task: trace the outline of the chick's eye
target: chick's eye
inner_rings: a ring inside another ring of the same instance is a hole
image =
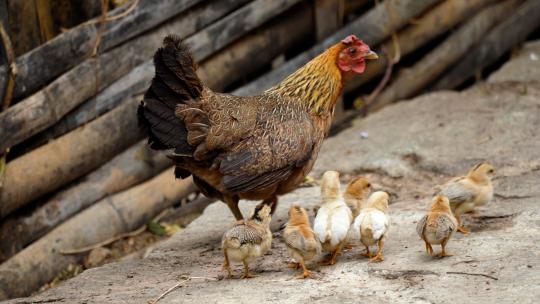
[[[348,47],[350,48],[348,50],[350,54],[352,54],[356,53],[356,48],[352,47]]]
[[[371,185],[369,182],[367,185],[368,188],[372,186]]]

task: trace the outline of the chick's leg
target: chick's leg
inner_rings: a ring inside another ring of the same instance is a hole
[[[300,263],[292,262],[287,264],[288,268],[297,269],[299,269],[301,267]]]
[[[222,267],[222,271],[225,270],[226,270],[228,274],[228,278],[232,277],[232,272],[230,266],[228,257],[227,250],[226,248],[223,249],[224,257],[224,263]]]
[[[461,225],[461,214],[459,213],[455,213],[454,215],[457,221],[458,225],[457,231],[464,234],[469,234],[470,232],[470,231]]]
[[[426,251],[428,255],[432,255],[433,251],[432,247],[430,243],[428,243],[426,239],[423,239],[425,243]]]
[[[442,258],[443,257],[453,256],[453,254],[446,252],[445,247],[449,239],[450,238],[446,238],[441,244],[441,254],[440,252],[437,256]]]
[[[232,196],[224,196],[224,198],[223,198],[225,202],[226,203],[236,219],[237,220],[242,220],[243,218],[243,216],[240,210],[239,211],[238,201],[239,203],[239,198],[236,196],[230,197]]]
[[[384,237],[378,241],[378,249],[376,255],[372,258],[369,260],[372,262],[380,262],[384,261],[384,258],[382,254],[382,250],[384,246]]]
[[[321,262],[321,265],[333,265],[335,264],[337,260],[337,256],[341,255],[340,254],[341,248],[343,246],[339,245],[338,246],[334,251],[332,251],[330,258],[325,260]]]
[[[306,266],[305,267],[305,263],[304,259],[301,259],[299,263],[301,266],[303,270],[303,274],[295,278],[300,279],[304,279],[310,277],[312,274],[312,272],[308,270]]]
[[[244,274],[242,278],[244,279],[253,278],[257,276],[253,275],[249,272],[249,268],[248,264],[245,260],[243,261],[244,267]]]
[[[372,258],[372,255],[369,249],[369,246],[365,245],[364,245],[366,249],[366,251],[365,252],[360,254],[361,256],[365,257]]]

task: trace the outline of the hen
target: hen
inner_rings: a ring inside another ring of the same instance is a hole
[[[261,200],[272,207],[272,213],[277,206],[277,196],[293,190],[301,183],[314,164],[323,140],[329,131],[335,104],[342,91],[345,80],[351,74],[364,72],[367,59],[376,59],[377,55],[365,44],[352,34],[327,50],[288,77],[281,83],[257,96],[242,97],[213,92],[201,82],[196,73],[196,67],[187,47],[178,38],[171,36],[165,38],[163,47],[158,50],[154,56],[155,76],[139,108],[138,114],[141,122],[148,130],[150,147],[159,150],[168,150],[176,165],[175,175],[180,179],[193,175],[193,180],[204,194],[225,201],[238,221],[243,218],[238,206],[239,199]]]

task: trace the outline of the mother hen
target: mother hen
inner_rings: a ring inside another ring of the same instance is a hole
[[[242,97],[213,92],[201,82],[196,73],[196,66],[186,45],[178,37],[170,36],[165,38],[163,47],[156,52],[154,58],[155,76],[139,107],[139,119],[148,130],[150,148],[167,151],[176,164],[175,176],[179,178],[191,176],[204,195],[225,201],[238,221],[243,218],[238,206],[239,199],[261,200],[272,207],[272,213],[277,205],[277,196],[288,192],[296,188],[313,167],[323,140],[329,131],[336,101],[341,94],[347,74],[364,73],[367,59],[376,59],[377,55],[364,43],[355,36],[351,35],[322,53],[274,87],[257,96]]]

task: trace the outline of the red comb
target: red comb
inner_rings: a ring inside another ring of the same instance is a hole
[[[348,45],[349,44],[351,44],[357,42],[362,42],[359,38],[354,35],[350,35],[348,36],[344,39],[341,42]]]

